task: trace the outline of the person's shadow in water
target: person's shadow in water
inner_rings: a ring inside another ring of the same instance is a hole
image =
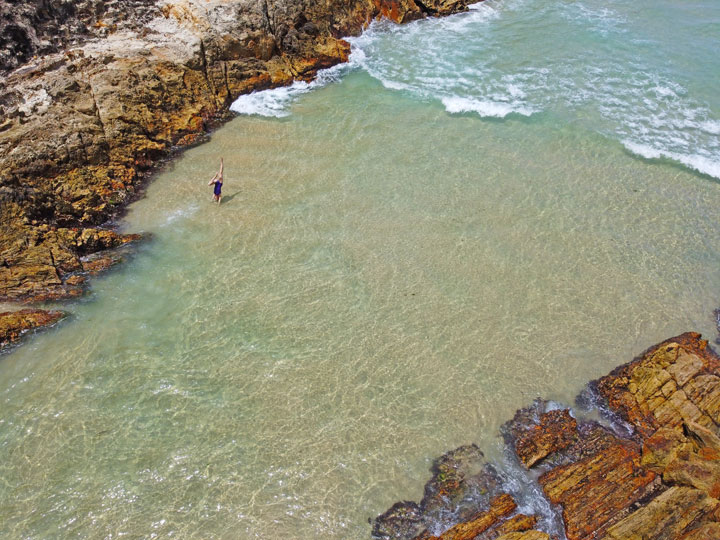
[[[234,193],[228,196],[223,196],[221,204],[223,204],[229,202],[233,199],[239,194],[241,193],[241,190],[239,190]]]

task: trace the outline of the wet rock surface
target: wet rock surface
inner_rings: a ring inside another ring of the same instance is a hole
[[[475,512],[470,518],[455,513],[455,522],[434,522],[425,512],[425,502],[414,506],[413,520],[416,526],[412,531],[393,527],[384,514],[376,519],[372,535],[377,538],[431,538],[430,530],[438,539],[465,538],[473,540],[563,538],[570,540],[673,539],[716,539],[720,530],[720,358],[697,333],[686,333],[654,346],[640,356],[591,384],[582,401],[592,394],[605,423],[577,418],[578,412],[539,399],[501,428],[511,461],[516,461],[527,485],[538,487],[532,506],[535,513],[507,504],[501,513],[497,502],[514,494],[516,487],[501,480],[507,476],[486,464],[494,481],[492,499],[476,494],[460,494],[464,487],[455,483],[454,500],[474,501]],[[429,486],[437,483],[438,471],[435,467]],[[558,531],[547,525],[554,522],[561,524]],[[466,504],[464,515],[472,510],[472,504]],[[466,455],[455,450],[446,456]],[[418,533],[419,524],[424,522],[426,529]],[[611,422],[619,420],[623,424],[615,427]]]
[[[230,116],[228,106],[239,94],[313,78],[318,70],[347,60],[350,46],[341,37],[358,34],[373,18],[384,17],[400,22],[466,10],[466,0],[336,0],[320,3],[303,0],[139,0],[103,2],[96,0],[0,2],[0,258],[0,301],[71,297],[79,293],[78,287],[68,282],[67,275],[83,267],[80,258],[104,248],[105,242],[83,241],[57,232],[61,230],[80,230],[89,238],[106,234],[98,228],[133,199],[149,170],[176,148],[203,140],[203,134]],[[118,242],[133,239],[118,236]]]
[[[24,309],[22,310],[0,313],[0,349],[20,339],[22,335],[29,331],[54,324],[66,315],[60,311],[50,311],[39,309]]]

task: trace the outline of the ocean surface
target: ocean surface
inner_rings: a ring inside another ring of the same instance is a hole
[[[717,338],[712,310],[720,305],[720,8],[718,1],[491,0],[457,16],[399,26],[379,21],[353,42],[351,62],[322,73],[316,82],[244,96],[232,106],[239,116],[214,133],[209,143],[187,151],[156,178],[122,222],[124,231],[151,233],[151,239],[129,252],[126,263],[94,281],[90,295],[64,306],[72,316],[0,358],[0,538],[297,538],[360,539],[370,537],[369,521],[399,499],[420,500],[433,458],[459,445],[477,442],[491,460],[504,460],[498,427],[538,395],[570,404],[585,384],[660,340],[691,329]],[[222,156],[226,162],[223,205],[212,205],[208,183]]]

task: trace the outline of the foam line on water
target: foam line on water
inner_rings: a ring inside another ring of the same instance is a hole
[[[692,92],[670,72],[651,64],[637,63],[633,57],[621,56],[610,61],[593,49],[555,47],[540,58],[513,55],[503,40],[512,38],[513,29],[503,26],[517,15],[519,2],[489,2],[472,5],[469,12],[441,19],[424,19],[400,26],[387,20],[374,21],[360,36],[347,38],[351,45],[351,53],[347,64],[320,71],[316,80],[249,94],[238,98],[230,108],[237,113],[273,117],[288,117],[292,104],[303,94],[338,80],[347,72],[357,69],[364,71],[389,90],[402,92],[412,99],[431,103],[440,101],[449,114],[476,114],[481,117],[503,119],[514,115],[529,116],[542,111],[568,113],[588,128],[622,144],[632,153],[649,159],[666,158],[701,173],[720,179],[720,122],[713,107]],[[547,7],[542,19],[554,19],[574,32],[581,23],[583,29],[604,34],[630,31],[633,22],[619,6],[608,5],[600,8],[581,0],[578,4]],[[545,24],[532,18],[527,24]]]
[[[294,81],[291,85],[254,92],[240,96],[230,105],[230,110],[239,114],[282,118],[290,115],[289,107],[297,98],[306,93],[340,80],[349,68],[349,64],[342,64],[318,71],[316,78],[312,82]]]
[[[455,96],[440,99],[448,112],[454,114],[468,112],[475,112],[484,117],[492,117],[503,118],[510,114],[514,113],[526,116],[532,115],[535,111],[527,107],[511,103],[488,101],[483,101]]]
[[[720,161],[696,154],[684,154],[656,148],[648,145],[633,142],[624,139],[622,142],[626,149],[634,154],[650,160],[661,159],[669,159],[709,176],[720,179]]]

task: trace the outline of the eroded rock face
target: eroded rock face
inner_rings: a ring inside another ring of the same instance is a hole
[[[537,400],[531,407],[522,410],[502,428],[508,448],[524,466],[538,471],[539,476],[528,474],[525,480],[529,485],[537,480],[546,502],[538,501],[537,508],[546,508],[549,502],[561,510],[564,536],[569,540],[623,540],[718,539],[720,525],[720,359],[696,333],[687,333],[654,346],[638,358],[589,385],[605,403],[605,412],[628,423],[635,431],[625,436],[625,430],[612,430],[594,421],[575,420],[568,410],[551,408],[548,402]],[[510,509],[491,528],[480,530],[491,509],[478,505],[478,514],[448,528],[439,538],[473,538],[477,540],[550,538],[540,516],[514,515]],[[505,525],[516,522],[525,524],[511,531],[502,530]],[[501,492],[510,488],[501,484],[496,488]],[[425,531],[416,538],[428,538]],[[419,522],[427,518],[416,516]]]
[[[502,431],[509,443],[513,445],[517,456],[525,467],[531,467],[549,455],[566,448],[574,442],[577,436],[577,421],[571,415],[568,409],[546,410],[550,403],[537,399],[533,406],[517,412],[514,419],[503,426]]]
[[[132,14],[134,25],[141,23],[150,6],[154,4],[154,0],[130,0],[118,1],[90,0],[58,1],[34,0],[19,2],[0,0],[0,71],[6,71],[22,65],[33,57],[54,53],[70,45],[76,44],[92,37],[101,37],[121,26],[128,26],[127,15]]]
[[[53,324],[65,316],[61,311],[50,311],[38,309],[25,309],[23,310],[0,313],[0,349],[18,340],[22,335],[28,331]]]
[[[56,273],[49,254],[77,265],[81,255],[72,243],[54,242],[41,227],[95,229],[131,200],[148,170],[174,148],[202,141],[202,134],[229,116],[228,106],[239,94],[313,78],[318,70],[348,60],[349,46],[341,37],[358,34],[373,18],[385,16],[399,23],[431,15],[445,15],[467,9],[465,0],[332,0],[326,3],[303,0],[137,0],[104,2],[98,0],[30,1],[19,4],[0,0],[0,187],[0,298],[11,299],[74,295],[78,289],[67,287],[63,272]]]
[[[639,436],[644,439],[650,436],[661,427],[681,429],[684,422],[692,421],[712,429],[720,422],[720,361],[698,334],[687,333],[667,341],[649,350],[639,359],[621,367],[594,383],[595,390],[607,401],[610,408],[635,427]]]
[[[491,500],[488,510],[476,514],[469,520],[458,524],[446,531],[438,537],[430,537],[442,540],[471,540],[500,522],[500,520],[511,514],[518,507],[511,496],[507,494],[503,494]]]

